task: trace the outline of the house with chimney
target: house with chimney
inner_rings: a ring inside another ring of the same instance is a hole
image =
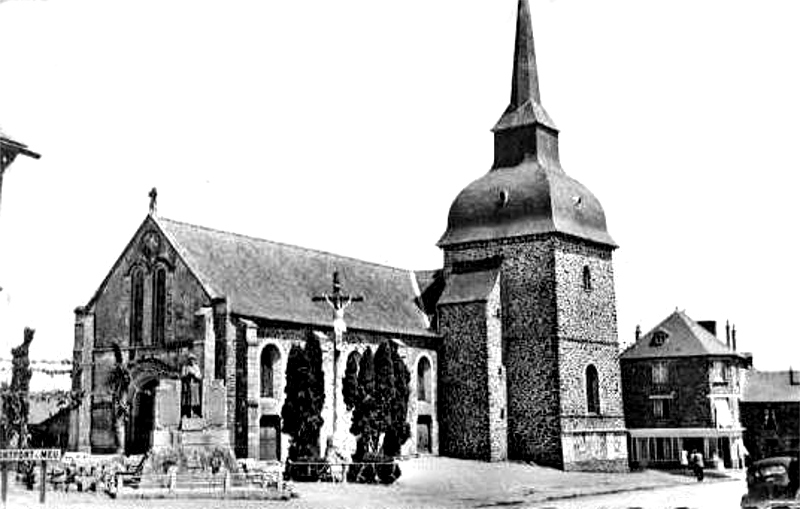
[[[744,430],[740,423],[740,406],[745,380],[752,363],[752,356],[736,351],[736,328],[726,324],[724,341],[717,336],[716,321],[695,321],[683,311],[676,310],[646,334],[637,336],[635,343],[621,354],[623,401],[626,426],[629,432],[629,456],[632,466],[669,467],[680,465],[682,453],[696,450],[708,459],[718,458],[724,467],[737,467],[743,464],[744,448],[742,439]]]
[[[797,451],[800,447],[800,373],[790,369],[786,371],[750,371],[747,375],[742,400],[740,404],[741,422],[745,429],[744,442],[752,460],[762,458],[788,451]]]

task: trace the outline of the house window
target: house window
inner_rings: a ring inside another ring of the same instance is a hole
[[[592,290],[592,278],[590,269],[588,266],[584,266],[582,276],[583,274],[583,289],[588,292]]]
[[[417,399],[420,401],[430,401],[431,391],[431,364],[427,357],[422,356],[418,362],[417,379]]]
[[[599,378],[597,370],[594,365],[589,365],[586,369],[586,387],[587,409],[588,413],[600,414]]]
[[[166,269],[160,268],[155,271],[153,279],[153,320],[152,329],[153,343],[159,345],[163,344],[165,340],[166,298]]]
[[[268,398],[274,398],[276,393],[275,374],[280,358],[280,351],[273,345],[268,345],[262,350],[261,357],[261,397]]]
[[[729,367],[727,363],[722,361],[716,361],[713,363],[712,374],[712,383],[716,385],[723,385],[727,384],[730,379],[730,371]]]
[[[777,430],[777,420],[775,410],[771,408],[765,408],[764,411],[763,428],[767,430]]]
[[[142,344],[143,328],[144,300],[144,275],[142,269],[138,268],[134,270],[131,279],[131,310],[130,333],[130,340],[132,345],[138,345]]]
[[[655,399],[652,399],[653,410],[653,414],[654,418],[659,419],[668,419],[670,416],[670,400],[665,398],[659,398]]]
[[[657,362],[652,365],[652,384],[662,385],[667,384],[668,378],[668,368],[666,362]]]

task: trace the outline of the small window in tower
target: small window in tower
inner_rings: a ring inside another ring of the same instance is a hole
[[[588,292],[592,290],[592,277],[591,272],[588,266],[583,266],[583,289]]]
[[[589,365],[586,370],[586,387],[587,409],[588,413],[593,414],[600,414],[600,405],[599,382],[598,372],[595,366]]]

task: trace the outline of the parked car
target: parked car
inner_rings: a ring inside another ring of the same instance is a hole
[[[741,509],[800,509],[800,498],[798,498],[798,488],[800,488],[800,474],[798,456],[794,454],[781,455],[758,460],[749,466],[747,472],[747,482],[748,492],[741,498]]]

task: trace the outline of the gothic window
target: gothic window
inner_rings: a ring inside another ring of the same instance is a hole
[[[153,318],[152,331],[152,340],[154,344],[160,345],[164,343],[165,339],[166,305],[166,270],[163,268],[158,268],[155,272],[153,278],[153,301],[152,314]]]
[[[133,272],[131,278],[131,301],[130,340],[132,345],[141,345],[143,338],[143,325],[144,303],[144,275],[142,269],[136,268]]]
[[[422,356],[418,362],[417,379],[417,399],[420,401],[430,401],[431,393],[431,364],[427,357]]]
[[[663,385],[667,383],[668,379],[668,370],[666,362],[655,362],[652,366],[652,380],[653,384],[658,385]]]
[[[268,345],[262,350],[261,359],[261,397],[268,398],[274,398],[276,394],[275,380],[275,376],[280,358],[280,351],[273,345]]]
[[[600,410],[599,379],[597,370],[594,365],[589,365],[586,369],[586,387],[587,409],[588,413],[599,414]]]
[[[588,292],[592,290],[592,279],[591,272],[588,266],[583,266],[583,289]]]

